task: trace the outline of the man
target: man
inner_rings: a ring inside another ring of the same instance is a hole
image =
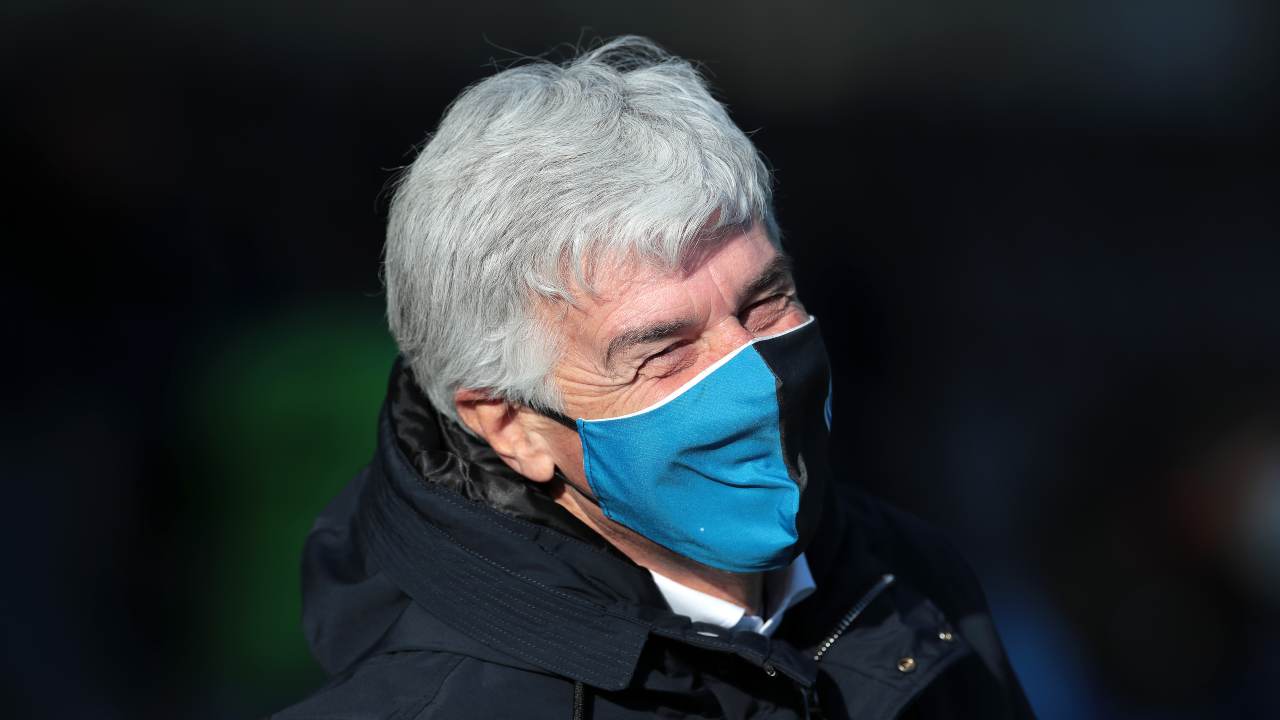
[[[819,329],[798,299],[772,210],[769,170],[690,65],[640,38],[618,38],[561,66],[539,61],[501,72],[462,93],[398,185],[390,211],[385,267],[390,325],[401,350],[381,418],[377,456],[318,519],[304,552],[305,623],[315,655],[334,679],[280,718],[751,718],[1030,717],[972,574],[942,538],[857,492],[839,455],[828,459],[831,379]]]

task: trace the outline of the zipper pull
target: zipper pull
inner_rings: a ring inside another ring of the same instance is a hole
[[[814,657],[814,661],[820,661],[823,656],[857,618],[879,595],[896,581],[896,577],[890,572],[882,576],[845,615],[838,624],[833,633],[817,647]]]

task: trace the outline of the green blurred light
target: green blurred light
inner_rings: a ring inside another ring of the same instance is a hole
[[[208,536],[201,538],[209,566],[192,574],[205,617],[201,641],[212,670],[229,682],[265,686],[313,682],[319,671],[307,650],[300,628],[300,555],[306,534],[323,506],[369,459],[374,449],[376,418],[385,390],[387,375],[396,350],[385,329],[380,307],[366,298],[301,308],[234,331],[193,377],[190,406],[196,451],[192,466],[193,505]]]

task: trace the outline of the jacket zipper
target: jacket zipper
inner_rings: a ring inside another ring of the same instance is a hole
[[[814,655],[815,662],[820,660],[842,635],[876,598],[895,582],[896,578],[893,574],[884,574],[877,581],[855,604],[841,619],[834,630],[817,648]],[[827,717],[818,699],[816,684],[806,690],[802,689],[803,710],[805,719],[821,720]]]
[[[814,656],[814,661],[820,661],[824,655],[866,608],[885,590],[895,582],[896,578],[893,574],[884,574],[842,618],[831,635],[818,646]]]

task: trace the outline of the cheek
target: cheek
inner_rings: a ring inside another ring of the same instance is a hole
[[[569,382],[561,381],[560,386],[566,407],[572,409],[571,415],[575,418],[582,417],[593,419],[613,417],[630,413],[652,405],[679,386],[680,382],[671,382],[667,379],[657,379],[641,377],[625,380],[611,378],[594,377],[588,382]]]
[[[636,383],[621,390],[609,400],[609,404],[598,411],[595,417],[614,417],[634,413],[650,407],[662,400],[675,391],[687,380],[686,373],[678,373],[674,376],[660,379],[641,378]]]

